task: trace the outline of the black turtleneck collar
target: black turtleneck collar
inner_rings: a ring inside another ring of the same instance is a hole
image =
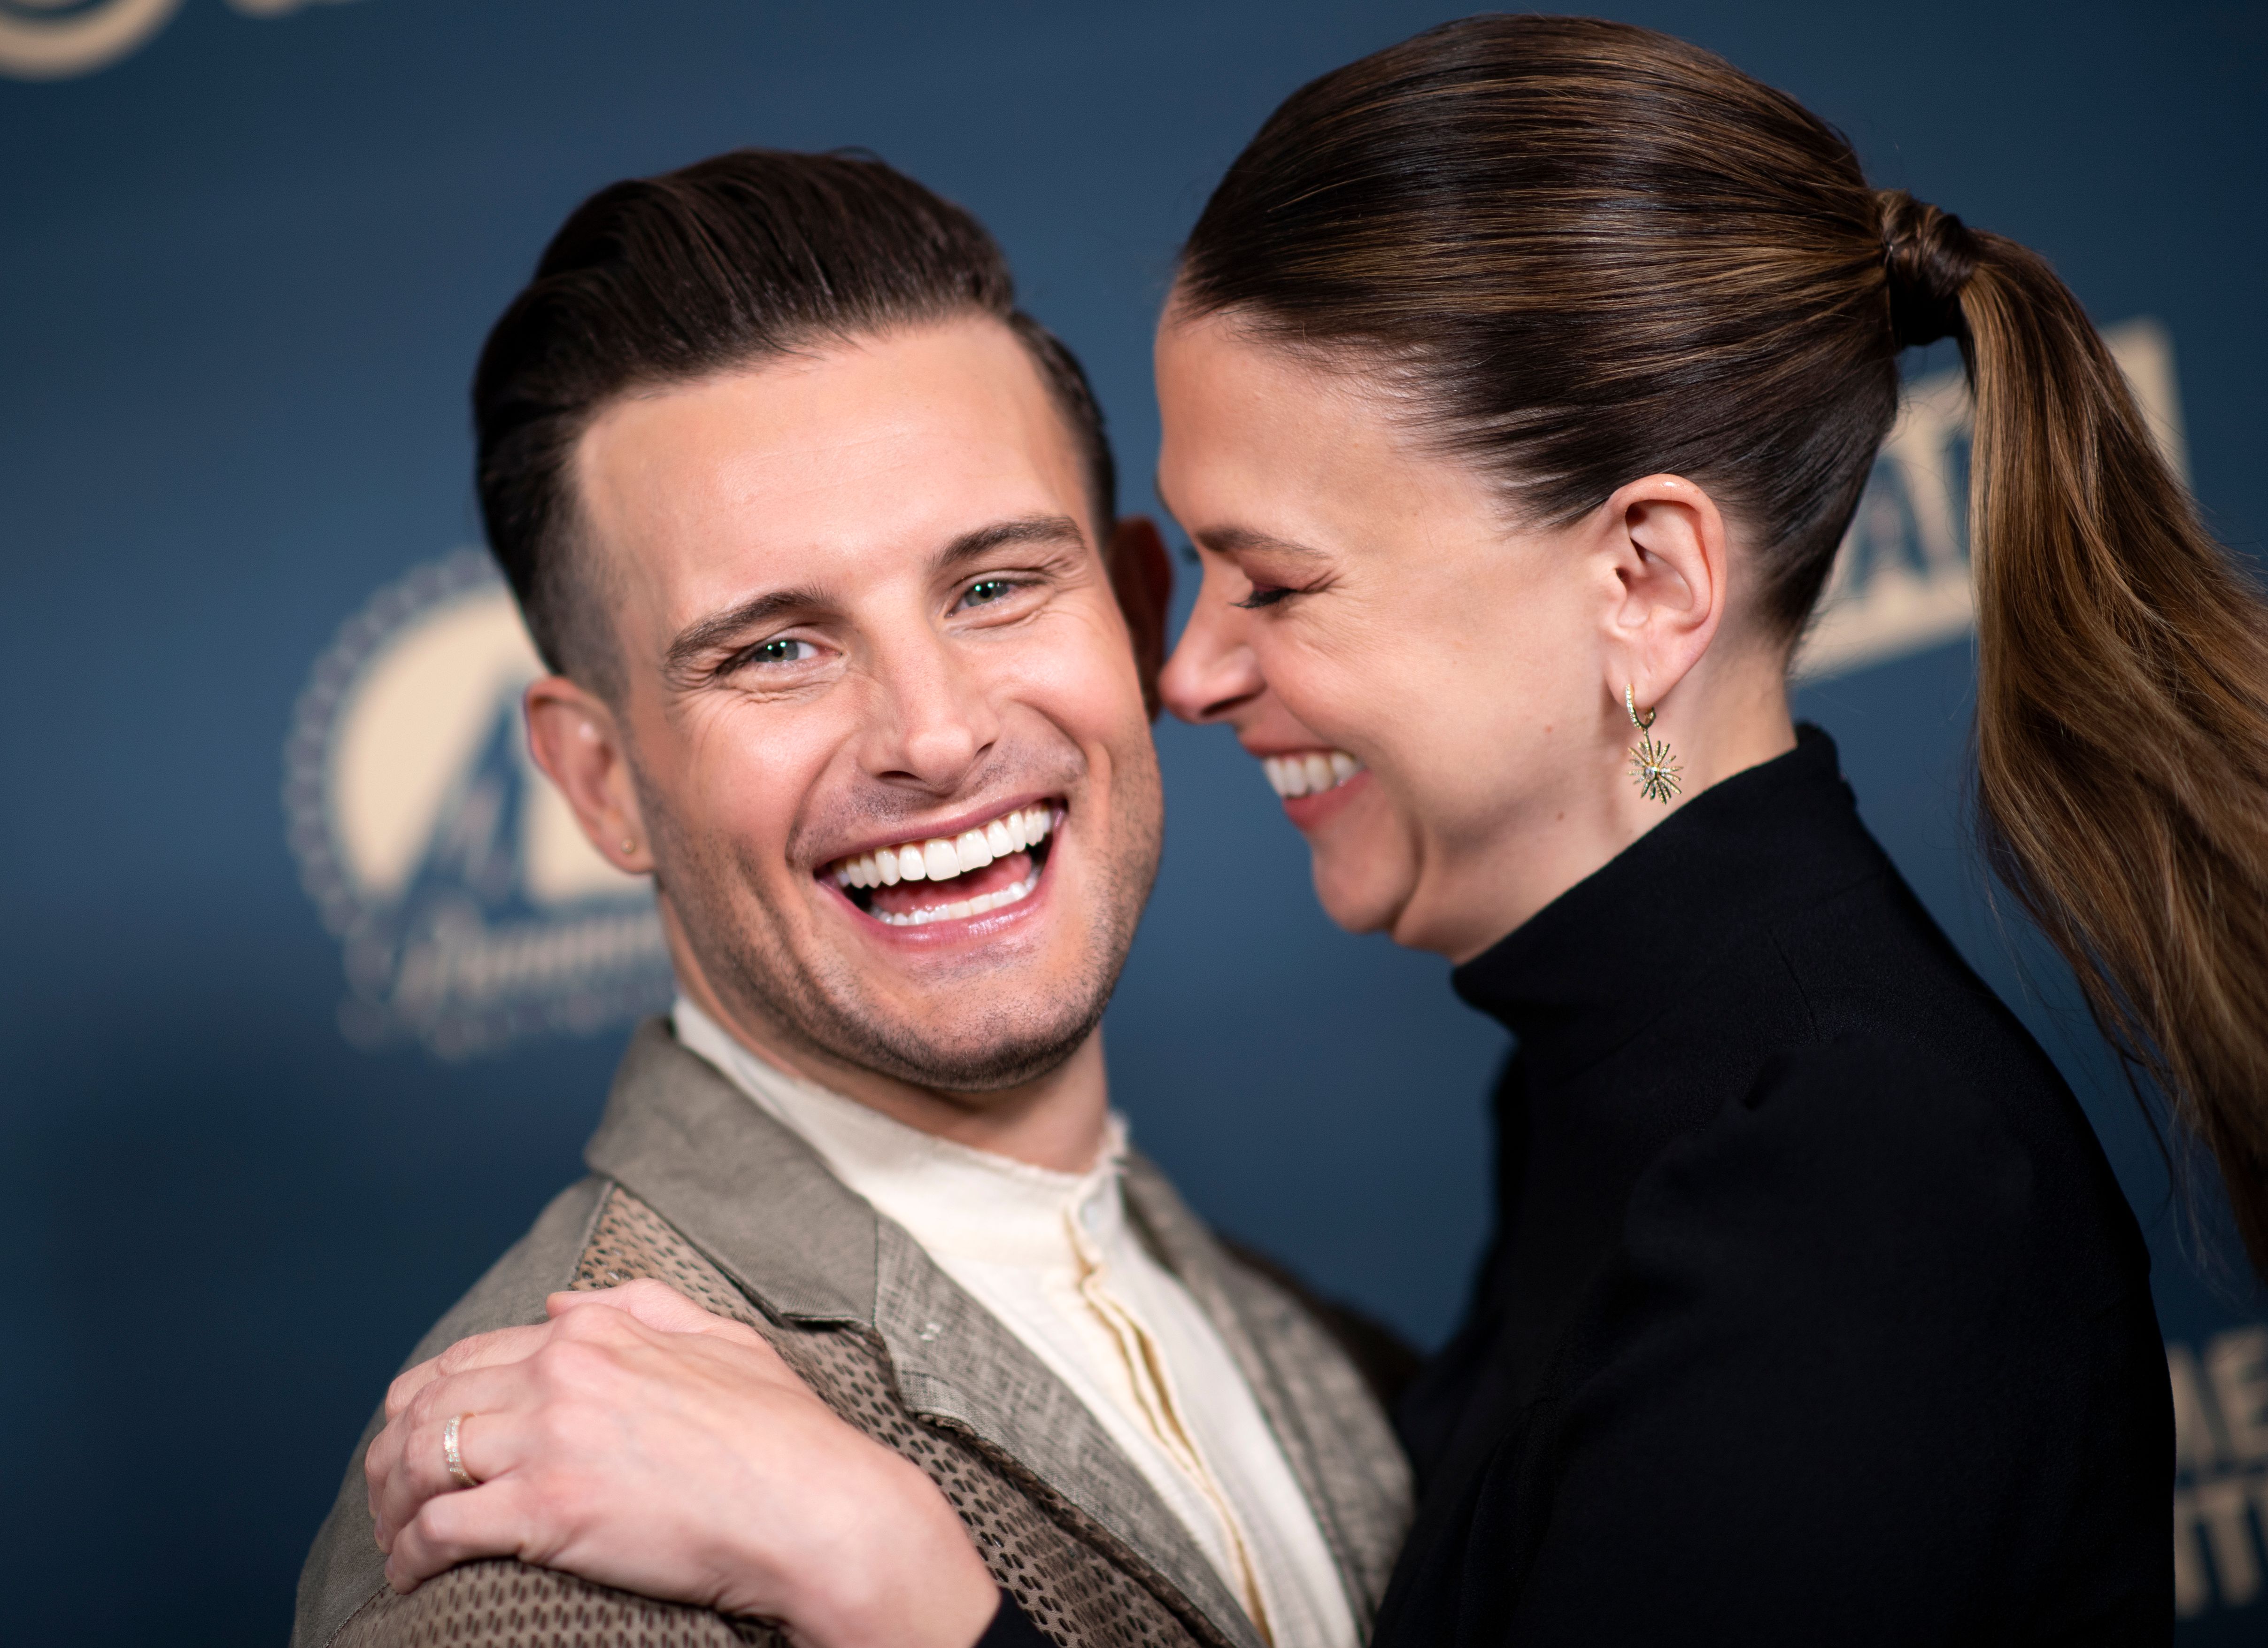
[[[1564,1078],[1603,1056],[1643,1028],[1712,952],[1790,910],[1805,906],[1887,868],[1887,861],[1857,817],[1855,800],[1841,776],[1833,741],[1815,726],[1803,724],[1794,750],[1712,786],[1495,945],[1454,971],[1457,994],[1514,1032],[1531,1073]]]

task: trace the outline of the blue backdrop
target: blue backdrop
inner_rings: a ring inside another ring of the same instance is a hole
[[[337,711],[401,619],[462,591],[466,564],[416,573],[474,542],[464,388],[480,338],[566,210],[600,184],[743,144],[869,147],[977,211],[1009,248],[1028,301],[1092,366],[1141,508],[1156,446],[1146,335],[1175,244],[1219,171],[1279,97],[1312,75],[1455,11],[1388,0],[1208,0],[1124,6],[778,4],[757,0],[0,0],[0,1238],[19,1260],[0,1324],[0,1409],[10,1416],[0,1533],[19,1641],[234,1643],[281,1639],[298,1565],[362,1421],[404,1349],[578,1169],[638,984],[634,965],[532,1008],[445,1023],[403,1008],[401,932],[373,927],[371,854],[342,868],[323,812]],[[1906,4],[1893,9],[1665,0],[1616,10],[1712,46],[1846,128],[1876,177],[2043,249],[2103,323],[2147,317],[2197,491],[2228,542],[2259,545],[2268,336],[2260,305],[2268,32],[2257,5]],[[1336,934],[1314,908],[1302,852],[1256,771],[1227,739],[1165,728],[1170,844],[1160,890],[1108,1025],[1116,1088],[1143,1142],[1216,1221],[1430,1341],[1451,1320],[1484,1227],[1484,1097],[1501,1038],[1448,998],[1439,964]],[[2268,1514],[2268,1327],[2168,1200],[2166,1173],[2060,973],[1992,902],[1967,854],[1960,801],[1971,661],[1956,616],[1901,628],[1801,698],[1839,741],[1867,816],[1930,905],[2071,1072],[2150,1230],[2183,1427],[2184,1644],[2258,1639]],[[401,816],[448,822],[416,872],[478,884],[474,803],[516,806],[512,751],[474,727],[446,796]],[[1887,472],[1867,553],[1932,566],[1926,510]]]

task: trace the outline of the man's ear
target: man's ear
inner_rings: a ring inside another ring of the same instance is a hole
[[[568,803],[593,846],[615,867],[632,875],[647,874],[655,867],[651,841],[645,832],[619,722],[605,702],[568,677],[554,675],[537,680],[527,690],[525,703],[531,750],[535,760]]]
[[[1620,703],[1628,684],[1641,711],[1659,704],[1705,656],[1726,617],[1729,546],[1722,514],[1705,490],[1680,476],[1655,475],[1631,483],[1619,490],[1600,512],[1605,545],[1619,589],[1608,617],[1610,667],[1616,677],[1607,684],[1610,698]]]
[[[1114,529],[1109,551],[1111,583],[1131,637],[1147,713],[1153,721],[1160,712],[1159,681],[1167,652],[1167,633],[1174,580],[1172,561],[1157,525],[1147,517],[1136,515],[1121,518]]]

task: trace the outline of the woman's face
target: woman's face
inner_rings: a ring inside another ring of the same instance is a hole
[[[1249,337],[1224,318],[1168,319],[1158,337],[1157,373],[1164,425],[1160,493],[1201,552],[1203,587],[1162,684],[1167,704],[1186,721],[1227,722],[1246,750],[1262,761],[1312,852],[1315,890],[1335,921],[1461,959],[1486,947],[1601,860],[1597,847],[1570,845],[1620,828],[1618,705],[1602,617],[1622,594],[1611,566],[1577,542],[1583,529],[1521,529],[1476,470],[1425,450],[1377,388]]]

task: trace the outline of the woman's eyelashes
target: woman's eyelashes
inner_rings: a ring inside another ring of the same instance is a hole
[[[1262,585],[1256,583],[1248,595],[1233,604],[1241,610],[1256,610],[1274,605],[1295,595],[1306,592],[1290,587]]]

